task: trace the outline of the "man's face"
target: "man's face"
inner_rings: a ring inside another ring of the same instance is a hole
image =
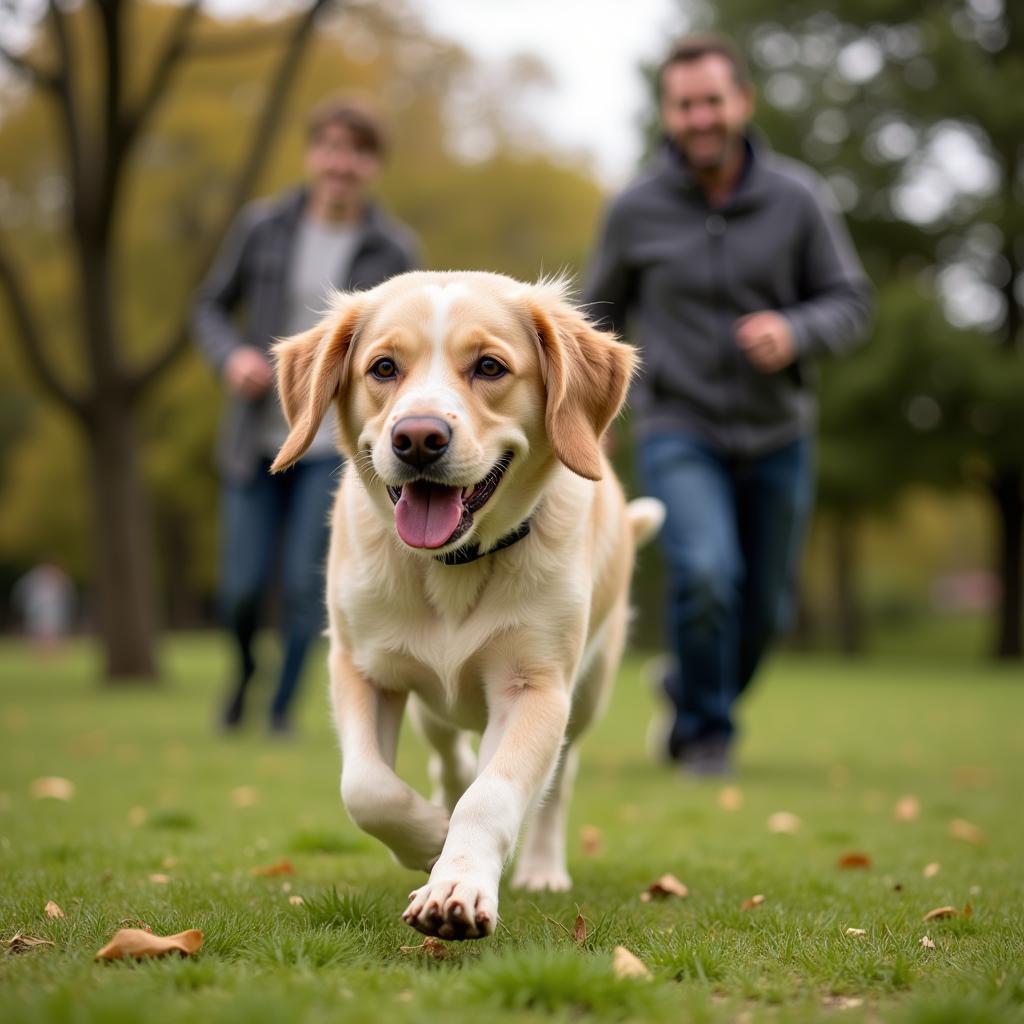
[[[693,168],[699,171],[712,171],[722,166],[738,145],[753,112],[753,90],[736,83],[733,67],[728,59],[718,54],[709,54],[694,61],[672,64],[664,70],[662,82],[661,117],[664,131],[679,149]]]
[[[376,154],[357,145],[356,140],[349,128],[339,123],[327,123],[307,146],[305,160],[307,174],[313,189],[328,206],[347,206],[360,201],[379,171],[380,161]]]

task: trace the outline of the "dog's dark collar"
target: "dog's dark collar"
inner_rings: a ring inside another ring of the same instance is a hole
[[[485,556],[511,546],[526,537],[530,532],[530,518],[527,518],[514,529],[500,538],[494,546],[482,552],[477,544],[470,544],[443,555],[436,556],[437,561],[446,565],[453,566],[469,564]]]

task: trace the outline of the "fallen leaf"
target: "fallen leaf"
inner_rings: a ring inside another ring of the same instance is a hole
[[[742,902],[740,909],[744,911],[756,908],[765,902],[765,896],[762,894],[756,894]]]
[[[906,795],[899,800],[895,805],[893,811],[893,816],[896,820],[906,822],[916,820],[920,814],[920,804],[917,798],[911,795]]]
[[[75,795],[75,786],[69,779],[53,776],[37,778],[30,784],[30,795],[35,799],[53,799],[63,801],[70,801]]]
[[[964,918],[971,918],[973,913],[973,906],[969,903],[965,903],[962,914]]]
[[[170,876],[162,873],[153,873],[149,875],[149,881],[154,884],[165,885],[170,882]]]
[[[584,855],[591,857],[597,856],[603,851],[604,845],[603,835],[600,829],[592,825],[586,825],[581,828],[580,834],[581,848]]]
[[[404,953],[421,952],[430,957],[437,960],[445,960],[449,954],[445,943],[438,939],[433,937],[427,937],[421,945],[411,946],[400,946],[399,950]]]
[[[644,963],[634,954],[624,947],[616,946],[613,952],[612,972],[618,978],[630,978],[651,979],[651,973]]]
[[[794,834],[799,831],[801,824],[800,819],[795,815],[786,811],[779,811],[770,816],[767,823],[769,831],[779,834]]]
[[[585,942],[587,938],[587,929],[585,920],[581,914],[577,914],[574,929],[574,938],[576,942],[581,944]]]
[[[728,811],[736,811],[743,805],[743,795],[740,789],[734,786],[726,786],[721,789],[718,795],[718,803],[721,808]]]
[[[648,902],[656,898],[660,899],[670,896],[685,898],[689,895],[687,886],[680,881],[672,874],[665,874],[647,887],[647,889],[640,895],[641,901]]]
[[[8,951],[15,954],[25,952],[37,948],[53,947],[55,945],[52,941],[18,933],[6,942]]]
[[[848,936],[855,937],[861,937],[867,935],[866,929],[851,927],[847,927],[844,933]]]
[[[46,904],[44,909],[47,916],[54,919],[64,918],[65,914],[61,907],[54,901],[50,900]]]
[[[949,833],[951,837],[967,842],[975,844],[982,844],[985,840],[984,834],[978,827],[963,819],[954,819],[949,826]]]
[[[243,785],[232,790],[230,795],[232,804],[239,808],[246,808],[255,805],[259,799],[259,792],[254,786]]]
[[[936,947],[935,943],[926,935],[920,939],[919,944],[923,947],[930,949],[935,949]]]
[[[870,868],[872,863],[870,857],[866,854],[858,852],[850,852],[839,858],[838,865],[839,869],[865,869]]]
[[[922,919],[925,922],[958,916],[959,912],[956,907],[950,906],[942,906],[931,910],[924,915]]]
[[[304,904],[304,898],[300,895],[293,895],[289,897],[289,903],[294,906],[299,906]]]
[[[165,937],[154,935],[150,932],[134,928],[127,928],[117,931],[108,943],[96,953],[94,959],[115,960],[130,957],[137,959],[160,956],[176,951],[184,955],[192,955],[199,951],[203,943],[203,934],[201,930],[193,929]]]
[[[940,864],[937,862],[931,862],[925,866],[922,873],[924,878],[932,878],[938,875],[940,871]]]
[[[284,858],[270,865],[261,867],[255,867],[251,869],[251,873],[256,876],[267,876],[290,875],[295,873],[293,865],[288,859]]]

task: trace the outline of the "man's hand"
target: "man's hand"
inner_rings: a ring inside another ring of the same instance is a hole
[[[791,364],[796,359],[796,346],[789,323],[784,316],[774,311],[759,311],[740,318],[734,325],[737,342],[751,364],[759,371],[766,374],[776,372]]]
[[[223,376],[229,390],[251,400],[262,396],[270,389],[273,379],[273,369],[267,357],[259,350],[251,346],[243,346],[236,349],[228,359],[224,366]]]

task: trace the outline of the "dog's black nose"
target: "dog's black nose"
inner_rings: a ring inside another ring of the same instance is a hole
[[[417,468],[422,468],[436,461],[447,449],[451,440],[451,429],[447,422],[437,417],[423,416],[405,417],[395,424],[392,430],[392,448],[396,456],[404,462]]]

